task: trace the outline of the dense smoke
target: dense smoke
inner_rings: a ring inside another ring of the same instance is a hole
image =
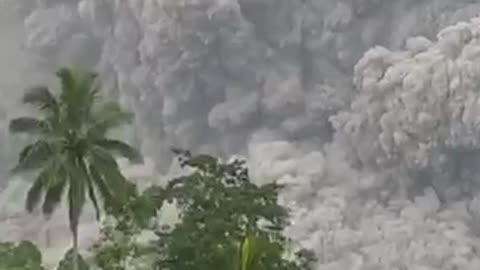
[[[35,66],[45,72],[54,70],[67,62],[96,69],[104,80],[106,93],[133,111],[137,117],[130,137],[156,164],[158,169],[168,169],[171,159],[169,148],[174,146],[221,155],[241,154],[248,157],[254,178],[260,182],[275,180],[290,184],[282,196],[282,202],[295,208],[293,222],[287,233],[307,247],[313,248],[320,259],[318,269],[478,269],[480,262],[476,253],[480,234],[478,227],[480,200],[477,196],[476,163],[480,157],[475,149],[480,146],[479,123],[476,116],[480,110],[479,95],[480,19],[469,20],[480,10],[480,5],[468,0],[382,1],[368,0],[90,0],[18,0],[11,3],[25,19],[25,46],[37,56]],[[0,107],[7,111],[11,103]]]

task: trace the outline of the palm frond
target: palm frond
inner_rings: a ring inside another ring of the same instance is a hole
[[[77,82],[77,103],[79,107],[82,121],[91,121],[92,110],[96,105],[100,97],[100,88],[101,84],[96,78],[98,77],[95,73],[84,71],[78,71],[75,78]]]
[[[68,181],[68,177],[67,173],[68,173],[64,167],[59,167],[49,172],[49,181],[47,189],[45,194],[43,203],[42,210],[45,215],[51,215],[60,202],[66,185]]]
[[[128,159],[130,162],[135,163],[143,163],[143,158],[141,154],[138,150],[127,144],[123,142],[118,140],[108,139],[100,139],[102,140],[98,140],[94,141],[94,144],[100,147],[101,147],[115,155],[119,155],[123,157]]]
[[[75,97],[75,95],[76,85],[74,75],[71,69],[64,67],[56,71],[56,75],[59,79],[61,84],[61,93],[60,98],[63,103],[70,105]]]
[[[124,177],[118,168],[103,166],[98,166],[97,168],[100,175],[102,175],[105,182],[105,184],[109,186],[115,198],[121,201],[124,201],[127,192],[126,191],[126,184],[128,180]]]
[[[29,104],[33,105],[37,107],[41,110],[47,110],[54,113],[58,114],[58,102],[55,96],[51,93],[47,87],[43,86],[39,86],[29,89],[24,95],[21,101],[25,104]]]
[[[78,73],[77,78],[78,82],[78,86],[80,93],[84,99],[83,98],[84,105],[92,105],[95,103],[93,102],[98,96],[99,98],[100,83],[97,79],[97,74],[95,73],[84,71],[82,71]]]
[[[132,114],[124,111],[116,102],[102,102],[100,92],[101,84],[97,79],[97,75],[86,71],[68,68],[62,68],[56,73],[61,85],[61,92],[57,97],[46,87],[36,87],[29,90],[23,97],[22,102],[40,109],[41,117],[22,117],[14,119],[10,122],[10,132],[15,133],[23,133],[38,135],[35,142],[26,146],[19,155],[18,164],[13,168],[12,173],[35,171],[40,171],[29,189],[25,204],[28,211],[32,211],[40,202],[44,214],[50,215],[61,201],[64,193],[68,193],[69,217],[72,233],[77,228],[79,218],[86,200],[92,201],[98,219],[100,214],[99,199],[103,200],[106,205],[114,205],[121,206],[125,201],[128,189],[127,180],[123,175],[113,154],[124,157],[133,162],[143,162],[142,156],[137,150],[127,144],[117,140],[111,140],[104,138],[107,132],[124,124],[128,124],[132,119]]]
[[[93,183],[97,188],[103,201],[104,205],[104,209],[107,209],[112,206],[115,205],[119,204],[119,202],[115,200],[115,198],[109,186],[107,186],[104,180],[98,170],[94,164],[91,164],[87,167],[90,173],[92,185]]]
[[[61,82],[62,88],[60,99],[61,103],[64,105],[65,113],[63,116],[72,128],[76,129],[81,127],[89,122],[94,121],[95,117],[92,117],[92,110],[95,108],[100,96],[100,83],[97,79],[97,74],[80,69],[62,68],[56,73]]]
[[[118,164],[114,157],[107,151],[101,147],[99,147],[94,144],[92,144],[87,154],[89,159],[91,163],[101,165],[102,167],[113,168],[118,169]]]
[[[86,165],[84,160],[79,160],[82,173],[82,177],[85,179],[87,186],[88,194],[89,198],[93,205],[95,209],[95,211],[97,222],[100,218],[100,210],[97,199],[95,189],[94,181]]]
[[[78,160],[77,160],[72,162],[72,163],[68,170],[69,178],[70,179],[69,184],[68,200],[69,204],[69,214],[70,228],[72,232],[76,232],[79,221],[80,216],[85,202],[85,181],[81,180],[82,175],[81,170],[79,166]]]
[[[46,188],[48,184],[48,175],[49,174],[44,171],[38,175],[31,187],[29,188],[26,199],[25,206],[25,207],[28,212],[32,212],[36,206],[37,206],[40,201],[41,196]]]
[[[89,198],[93,205],[94,206],[96,219],[97,221],[100,220],[100,210],[98,202],[96,197],[95,190],[93,184],[91,180],[87,178],[88,179],[87,182],[88,194]]]
[[[91,121],[92,119],[92,113],[93,109],[97,106],[97,104],[101,102],[102,98],[102,96],[100,92],[101,90],[101,86],[100,82],[96,81],[94,81],[88,88],[89,92],[86,98],[85,105],[86,110],[85,111],[87,119],[85,120]]]
[[[107,186],[110,187],[113,196],[121,201],[123,201],[126,194],[126,188],[127,179],[123,175],[120,170],[116,161],[109,153],[101,148],[95,146],[91,148],[90,156],[91,160],[90,164],[95,164],[95,168],[98,173],[102,178]]]
[[[19,156],[18,163],[22,162],[27,156],[28,155],[29,155],[32,150],[36,145],[36,143],[34,143],[26,146],[20,151]]]
[[[59,79],[61,84],[61,88],[60,101],[63,107],[62,120],[65,123],[69,126],[69,129],[77,129],[81,126],[82,122],[81,120],[84,115],[83,110],[84,112],[84,105],[82,95],[86,94],[81,92],[85,89],[80,89],[78,86],[81,74],[80,71],[75,70],[68,68],[61,68],[56,74]]]
[[[91,113],[93,113],[92,117],[93,122],[89,127],[87,133],[89,138],[100,138],[104,137],[107,132],[115,128],[117,128],[130,123],[133,119],[133,115],[130,113],[123,110],[121,106],[114,102],[105,102],[95,111]]]
[[[12,173],[16,173],[25,172],[38,169],[44,165],[50,160],[55,157],[55,146],[43,140],[40,140],[32,144],[26,146],[20,153],[18,162],[16,166],[12,169]]]
[[[39,134],[43,134],[48,132],[49,130],[49,124],[45,121],[38,119],[30,117],[21,117],[13,119],[12,119],[9,124],[9,131],[12,133],[18,133]]]

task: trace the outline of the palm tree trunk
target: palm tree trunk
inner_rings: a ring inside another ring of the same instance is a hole
[[[73,270],[79,270],[79,262],[78,243],[78,227],[76,226],[75,225],[72,231],[73,241],[73,259],[72,257]]]

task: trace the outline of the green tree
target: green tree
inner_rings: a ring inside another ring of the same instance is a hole
[[[13,133],[26,133],[34,140],[20,152],[18,163],[13,170],[14,173],[29,172],[34,173],[34,180],[28,192],[26,200],[26,209],[31,212],[42,202],[42,211],[47,216],[51,215],[61,200],[65,192],[67,194],[70,228],[73,240],[73,262],[74,270],[78,270],[78,224],[87,196],[95,208],[98,219],[100,214],[98,197],[103,200],[104,206],[120,205],[125,199],[126,180],[120,170],[114,156],[119,155],[133,162],[142,162],[142,158],[138,151],[122,141],[108,138],[107,132],[131,121],[131,114],[125,113],[117,103],[104,101],[100,94],[100,84],[95,73],[63,68],[57,72],[61,88],[57,96],[46,87],[37,87],[30,90],[23,96],[23,103],[34,107],[38,113],[34,116],[22,117],[11,120],[9,129]]]
[[[40,252],[36,246],[32,243],[27,241],[23,241],[17,244],[9,243],[0,243],[0,269],[5,270],[45,270],[42,266],[42,256]]]
[[[152,187],[146,191],[159,208],[165,202],[173,203],[178,207],[180,222],[168,230],[158,232],[159,238],[157,245],[159,255],[156,270],[205,270],[210,269],[263,270],[298,270],[307,268],[312,256],[303,256],[310,253],[303,250],[295,253],[292,259],[286,259],[285,255],[289,252],[291,242],[283,234],[283,230],[288,223],[288,210],[277,204],[278,192],[282,187],[274,183],[259,186],[251,182],[244,162],[236,160],[232,162],[224,163],[213,157],[206,155],[191,156],[189,152],[177,150],[182,165],[195,169],[192,174],[174,179],[164,187]]]
[[[96,266],[103,270],[126,270],[133,263],[141,261],[146,267],[145,269],[151,270],[148,257],[156,252],[149,243],[140,243],[137,239],[143,231],[150,228],[152,218],[155,216],[156,212],[155,208],[145,196],[139,192],[137,188],[134,184],[129,184],[129,196],[127,201],[121,208],[109,210],[109,218],[106,218],[101,229],[99,238],[92,247]],[[137,266],[135,269],[144,269]]]

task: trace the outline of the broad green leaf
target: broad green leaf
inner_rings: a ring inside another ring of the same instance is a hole
[[[256,256],[256,251],[257,253],[256,246],[256,238],[253,236],[247,236],[244,240],[243,245],[242,243],[241,262],[241,270],[253,270],[253,263]]]

